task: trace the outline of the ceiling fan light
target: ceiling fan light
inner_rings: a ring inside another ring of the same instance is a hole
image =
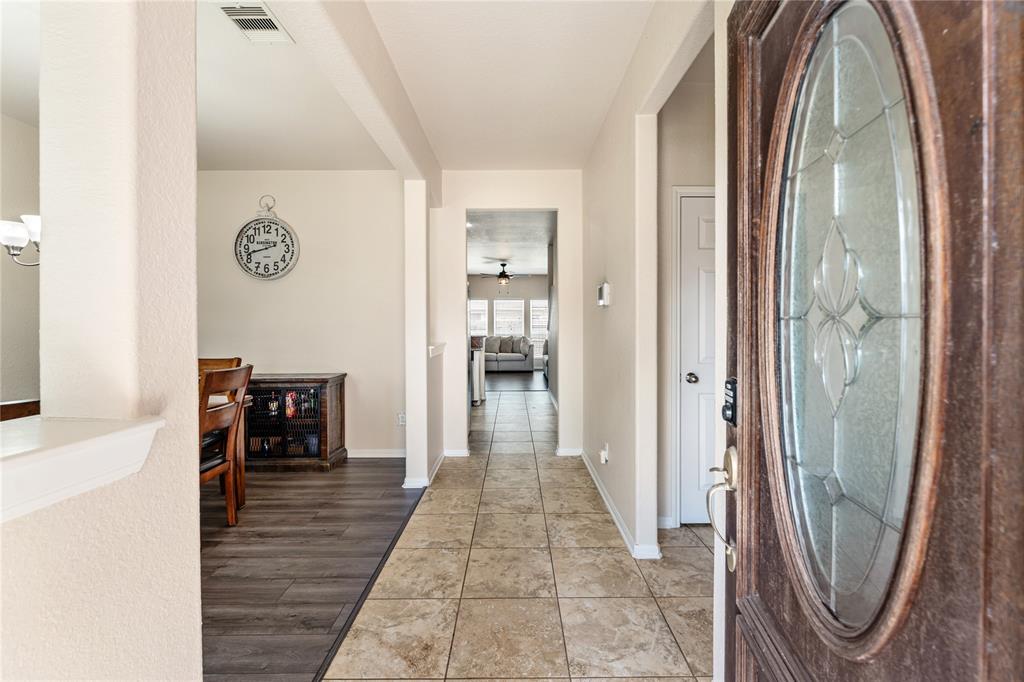
[[[506,270],[507,262],[501,262],[501,269],[498,274],[496,278],[497,284],[500,286],[505,286],[509,284],[512,278],[512,276],[508,274]]]

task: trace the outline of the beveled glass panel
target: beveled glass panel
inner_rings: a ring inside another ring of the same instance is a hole
[[[790,130],[778,243],[778,371],[783,451],[790,507],[804,559],[820,599],[841,623],[854,629],[868,625],[881,606],[898,559],[914,463],[922,368],[922,277],[919,196],[910,126],[892,47],[878,14],[868,3],[859,0],[845,4],[824,27],[805,71]]]
[[[832,199],[833,193],[834,174],[831,162],[823,154],[820,158],[796,174],[789,183],[791,197],[788,203],[793,207],[792,221],[800,224],[800,229],[794,230],[791,235],[793,252],[807,256],[794,262],[793,267],[801,270],[800,276],[793,277],[789,283],[792,289],[786,300],[786,314],[800,314],[809,310],[813,295],[813,273],[817,263],[817,257],[822,251],[828,230],[818,229],[830,224],[834,212]]]

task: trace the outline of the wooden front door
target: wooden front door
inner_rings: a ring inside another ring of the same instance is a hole
[[[1022,679],[1024,442],[1022,314],[1024,248],[1022,244],[1022,5],[1008,2],[851,2],[738,2],[729,20],[731,265],[729,374],[737,379],[736,425],[728,430],[737,455],[726,532],[735,549],[727,625],[728,678],[820,680],[1017,680]]]

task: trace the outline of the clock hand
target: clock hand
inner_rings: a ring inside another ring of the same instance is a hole
[[[260,249],[254,250],[249,252],[250,255],[258,253],[275,247],[279,245],[280,244],[276,243],[269,246],[264,247]]]

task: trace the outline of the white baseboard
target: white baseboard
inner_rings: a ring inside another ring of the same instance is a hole
[[[658,528],[663,529],[678,528],[680,525],[677,518],[672,516],[658,516]]]
[[[432,481],[436,474],[439,470],[446,456],[442,453],[438,458],[432,469],[429,473],[428,479],[428,483]]]
[[[442,454],[446,457],[468,457],[470,453],[468,449],[452,449],[454,450],[445,449]]]
[[[558,456],[580,456],[584,455],[584,450],[581,448],[562,448],[558,447],[560,448],[556,448],[555,454]]]
[[[557,413],[559,410],[559,405],[556,397],[549,390],[548,393],[550,399]]]
[[[407,477],[404,482],[402,487],[407,489],[412,488],[423,488],[429,486],[429,480],[426,478],[413,478]]]
[[[367,458],[403,458],[406,456],[405,449],[348,449],[348,457],[356,459]]]
[[[633,545],[632,555],[634,559],[649,560],[657,560],[662,558],[662,554],[659,545],[655,544],[651,545]]]
[[[635,559],[661,559],[662,555],[658,545],[638,545],[600,478],[597,474],[589,457],[583,456],[582,458],[592,478],[622,537],[627,548]]]

